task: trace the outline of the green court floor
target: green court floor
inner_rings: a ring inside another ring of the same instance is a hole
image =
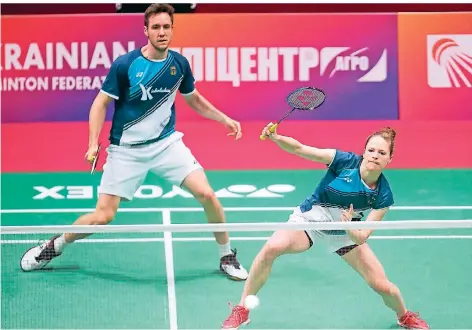
[[[166,234],[158,233],[99,233],[69,247],[43,271],[24,273],[19,269],[19,261],[25,250],[51,235],[45,234],[1,235],[1,327],[8,329],[218,329],[230,310],[227,302],[238,303],[244,283],[231,281],[219,272],[218,249],[210,232]],[[323,246],[316,246],[304,254],[284,256],[276,261],[269,281],[259,294],[262,305],[251,313],[252,322],[246,329],[396,329],[395,316],[382,301],[340,257],[326,253]],[[472,271],[472,229],[413,230],[377,231],[368,243],[382,262],[391,281],[400,287],[408,307],[417,312],[435,329],[457,329],[472,328],[470,275]],[[99,177],[84,173],[52,174],[2,174],[2,226],[69,225],[80,215],[93,209]],[[294,206],[313,190],[323,171],[265,171],[261,172],[209,172],[208,176],[227,211],[227,221],[233,223],[268,222],[284,222]],[[472,170],[448,170],[400,171],[387,172],[397,201],[385,221],[414,220],[455,220],[472,219]],[[204,214],[197,203],[183,192],[150,175],[133,202],[123,204],[113,224],[161,224],[168,220],[173,224],[205,223]],[[242,232],[231,232],[232,246],[238,250],[238,257],[247,269],[271,232]]]

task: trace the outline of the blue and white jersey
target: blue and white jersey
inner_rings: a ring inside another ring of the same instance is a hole
[[[360,166],[362,161],[362,157],[351,152],[344,152],[336,149],[335,157],[328,167],[327,172],[318,185],[315,191],[302,202],[299,206],[302,212],[310,211],[313,205],[318,205],[332,210],[336,209],[338,212],[330,212],[339,215],[339,210],[344,209],[349,209],[351,203],[353,204],[354,212],[353,219],[360,220],[363,216],[363,211],[386,208],[394,204],[393,194],[387,180],[383,174],[380,175],[376,188],[374,189],[369,188],[361,178],[360,173]]]
[[[144,57],[139,48],[117,58],[113,63],[102,87],[101,91],[115,100],[115,108],[110,135],[110,144],[127,146],[148,144],[163,139],[175,131],[175,99],[178,90],[183,95],[192,93],[195,89],[194,80],[188,60],[183,56],[176,52],[169,50],[167,58],[163,60],[150,60]]]

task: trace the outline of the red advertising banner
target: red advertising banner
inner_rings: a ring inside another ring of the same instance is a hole
[[[273,144],[259,139],[261,129],[270,121],[278,120],[288,109],[284,99],[290,91],[302,85],[314,85],[325,89],[328,95],[326,104],[317,112],[294,114],[280,126],[280,133],[292,136],[310,145],[362,152],[365,137],[383,126],[392,126],[398,133],[395,159],[390,168],[472,168],[472,13],[428,13],[424,14],[369,14],[239,15],[181,15],[176,18],[175,38],[172,47],[189,59],[200,91],[219,108],[242,123],[244,136],[237,142],[227,137],[224,129],[220,124],[204,119],[188,108],[181,97],[177,97],[177,118],[176,129],[185,133],[184,140],[205,168],[214,170],[245,169],[310,169],[323,167],[283,152]],[[2,172],[85,171],[89,168],[82,158],[88,143],[88,119],[90,106],[112,62],[116,57],[145,43],[142,27],[142,15],[59,15],[55,16],[2,17],[2,128]],[[61,160],[44,156],[44,146],[52,146],[61,153]],[[102,133],[102,141],[106,141],[110,127],[111,110]],[[37,26],[34,34],[29,33],[25,26]],[[306,32],[297,34],[287,25]],[[453,154],[453,158],[437,156],[444,153]]]
[[[472,168],[472,148],[464,149],[465,138],[472,130],[472,121],[383,121],[368,121],[329,121],[287,121],[280,126],[279,132],[293,137],[306,144],[322,148],[333,148],[362,153],[367,135],[385,126],[393,127],[397,132],[394,158],[388,168]],[[259,140],[260,132],[267,122],[261,121],[242,122],[243,138],[235,142],[233,137],[226,136],[227,132],[223,126],[213,121],[204,121],[198,122],[186,121],[180,123],[178,129],[184,133],[184,141],[201,164],[208,170],[253,170],[306,169],[327,169],[324,165],[307,160],[281,150],[277,145],[269,140]],[[88,144],[88,124],[83,122],[55,123],[17,123],[2,125],[1,140],[15,142],[5,143],[1,151],[2,172],[80,172],[89,171],[89,166],[84,157]],[[101,171],[106,158],[105,151],[99,162],[97,170]],[[53,151],[61,157],[51,157],[44,149]],[[104,125],[104,138],[110,127],[110,121]],[[437,155],[454,155],[454,157],[441,157]],[[438,135],[438,127],[442,133]]]
[[[472,120],[472,12],[470,13],[439,13],[417,14],[399,14],[398,20],[399,56],[399,94],[400,120]]]

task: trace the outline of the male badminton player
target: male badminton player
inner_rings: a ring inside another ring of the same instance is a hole
[[[365,221],[381,221],[394,201],[393,195],[388,182],[382,171],[393,158],[396,131],[389,128],[382,129],[368,137],[363,155],[332,149],[321,149],[305,145],[290,137],[269,132],[270,123],[261,133],[277,144],[283,150],[309,160],[327,165],[327,171],[312,194],[303,201],[291,214],[288,221],[297,223],[345,221],[360,221],[364,212],[370,210]],[[299,231],[291,230],[285,231],[281,230],[274,233],[255,258],[246,281],[240,303],[232,308],[232,312],[222,325],[222,329],[237,329],[242,325],[249,323],[249,310],[244,307],[245,296],[257,294],[269,277],[274,260],[281,255],[305,252],[313,245],[321,241],[327,242],[328,251],[342,257],[353,269],[359,273],[370,287],[383,298],[384,303],[396,313],[398,324],[404,328],[427,329],[429,325],[416,314],[406,308],[400,292],[396,285],[390,282],[385,273],[383,267],[366,242],[373,230],[315,230]]]
[[[99,190],[99,196],[95,212],[79,217],[73,224],[80,225],[106,225],[113,220],[121,200],[132,200],[134,194],[150,171],[176,185],[184,187],[200,202],[204,209],[208,222],[217,223],[225,223],[225,215],[222,207],[207,179],[203,169],[182,140],[183,134],[175,130],[175,99],[178,90],[184,97],[188,105],[201,115],[221,123],[229,129],[231,135],[238,139],[242,136],[240,124],[219,111],[202,96],[195,88],[193,75],[188,60],[178,53],[168,49],[173,33],[174,8],[166,4],[154,4],[149,6],[144,15],[144,33],[148,40],[146,45],[121,56],[114,61],[101,89],[93,103],[90,112],[90,125],[89,148],[85,158],[92,163],[98,146],[98,139],[105,117],[107,105],[114,100],[115,108],[110,135],[110,144]],[[90,234],[65,233],[54,237],[44,244],[32,248],[25,253],[21,261],[21,268],[25,271],[40,270],[53,259],[61,254],[67,245]],[[214,233],[219,249],[219,269],[234,280],[246,280],[248,273],[236,258],[237,250],[231,249],[228,232]]]

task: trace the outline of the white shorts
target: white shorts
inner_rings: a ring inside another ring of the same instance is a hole
[[[188,147],[186,147],[182,140],[183,133],[175,132],[168,137],[160,141],[147,145],[128,147],[114,145],[110,145],[107,149],[108,156],[103,168],[103,173],[99,189],[99,193],[107,194],[121,197],[124,200],[129,201],[133,199],[135,193],[143,182],[149,171],[166,180],[172,184],[180,186],[186,177],[192,172],[202,168],[193,155]]]
[[[357,246],[349,237],[346,232],[337,230],[335,231],[305,230],[306,233],[310,240],[310,244],[313,245],[317,243],[321,243],[325,245],[329,253],[336,253],[341,256]],[[303,213],[298,206],[289,217],[288,222],[299,223],[324,222],[329,222],[340,221],[341,211],[336,209],[322,207],[318,205],[314,205],[311,210]]]

